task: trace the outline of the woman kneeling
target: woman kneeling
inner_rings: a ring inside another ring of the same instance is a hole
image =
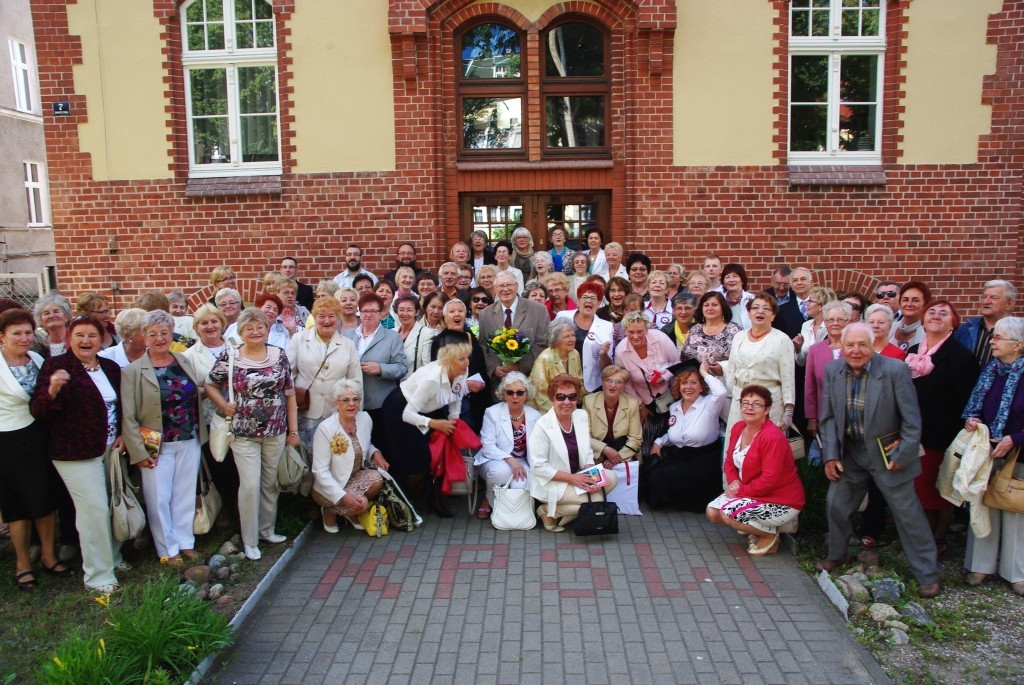
[[[711,522],[725,525],[739,532],[748,534],[749,545],[748,554],[758,556],[775,553],[779,546],[779,528],[791,529],[805,503],[804,491],[795,466],[791,449],[785,435],[773,422],[767,420],[772,401],[771,394],[764,386],[750,385],[742,389],[739,403],[742,420],[733,427],[725,457],[724,468],[728,485],[724,493],[708,504],[706,515]]]

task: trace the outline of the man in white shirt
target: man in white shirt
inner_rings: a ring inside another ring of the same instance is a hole
[[[488,372],[494,378],[499,380],[513,370],[519,370],[528,376],[537,357],[548,345],[548,330],[550,318],[546,307],[518,296],[518,283],[514,275],[506,271],[498,274],[495,278],[494,283],[498,301],[481,311],[480,318],[481,341],[489,341],[503,328],[515,328],[521,331],[531,342],[529,354],[515,364],[504,365],[493,351],[484,344],[484,356]]]
[[[703,262],[702,269],[709,281],[709,286],[708,291],[716,291],[724,294],[724,288],[721,282],[721,276],[723,269],[723,265],[721,257],[715,254],[706,257]]]
[[[352,287],[354,278],[360,274],[364,274],[370,277],[374,285],[377,283],[377,277],[371,272],[361,267],[361,248],[351,243],[345,250],[346,269],[333,278],[334,281],[342,288]]]

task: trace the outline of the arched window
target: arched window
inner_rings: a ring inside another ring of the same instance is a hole
[[[524,152],[525,68],[522,36],[518,30],[497,22],[485,22],[470,26],[455,38],[459,55],[458,100],[462,115],[461,153],[468,156],[521,156]]]
[[[266,0],[190,0],[181,9],[184,77],[188,131],[190,177],[281,174],[281,162],[277,92],[277,56],[275,22],[271,4]]]
[[[544,151],[546,155],[608,154],[610,148],[606,123],[610,120],[610,85],[607,60],[609,52],[607,33],[594,25],[579,21],[567,21],[554,26],[542,34],[542,50],[544,57],[544,70],[541,78],[544,116]]]

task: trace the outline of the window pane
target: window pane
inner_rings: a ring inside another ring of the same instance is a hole
[[[239,49],[246,49],[254,47],[253,23],[241,22],[236,25],[236,47]]]
[[[521,97],[509,98],[464,98],[463,103],[463,144],[466,149],[521,149]]]
[[[842,11],[842,36],[879,36],[879,0],[844,0]]]
[[[197,0],[186,9],[186,21],[190,23],[199,22],[203,21],[204,1],[202,0]]]
[[[261,48],[270,47],[274,47],[274,27],[272,22],[258,22],[256,25],[256,47]]]
[[[205,33],[203,25],[190,24],[187,25],[188,47],[189,50],[201,50],[205,49]]]
[[[519,35],[510,28],[497,24],[483,24],[473,28],[463,35],[461,48],[462,70],[462,78],[519,78],[521,50]]]
[[[272,8],[269,2],[262,0],[256,0],[255,5],[255,17],[258,19],[272,19],[273,15]]]
[[[252,18],[252,0],[235,0],[235,15],[237,20],[246,20]]]
[[[811,9],[811,16],[812,36],[828,36],[830,32],[829,29],[829,11],[826,4],[826,9]]]
[[[276,93],[274,73],[274,66],[262,66],[260,67],[242,67],[238,68],[239,94],[239,110],[241,114],[256,113],[269,113],[276,112]]]
[[[790,124],[790,150],[798,152],[803,151],[826,151],[826,130],[827,105],[795,105],[791,107]]]
[[[205,3],[206,21],[223,21],[223,0],[206,0]]]
[[[190,77],[192,112],[194,116],[217,115],[227,115],[227,88],[226,69],[220,69],[194,69],[189,71]]]
[[[507,239],[515,228],[522,223],[523,209],[521,205],[499,206],[473,205],[473,230],[482,230],[488,235],[488,244]]]
[[[208,35],[207,49],[212,50],[221,50],[225,48],[224,25],[220,23],[207,25]]]
[[[599,76],[604,74],[604,43],[602,34],[597,28],[581,23],[569,23],[557,27],[549,32],[546,37],[546,72],[548,76]]]
[[[793,56],[791,60],[791,102],[796,103],[819,102],[826,102],[828,89],[828,55],[812,55],[810,56]]]
[[[216,164],[229,162],[228,118],[224,117],[194,118],[193,123],[194,158],[195,164]]]
[[[809,16],[808,12],[795,9],[792,12],[792,19],[791,36],[807,36],[809,33]]]
[[[277,117],[275,113],[268,115],[243,115],[240,120],[241,131],[242,162],[278,161],[277,129]]]
[[[839,146],[841,150],[854,151],[876,151],[874,135],[875,129],[875,119],[877,107],[873,105],[852,105],[842,104],[839,109],[840,117]]]
[[[840,59],[840,99],[844,102],[862,102],[873,103],[877,101],[876,93],[878,57],[873,55],[842,55]]]
[[[547,97],[547,147],[554,148],[600,147],[605,145],[604,96],[587,96],[585,97]]]

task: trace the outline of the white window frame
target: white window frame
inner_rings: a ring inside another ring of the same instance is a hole
[[[23,167],[24,183],[28,214],[27,227],[50,227],[48,188],[45,163],[24,160]],[[37,180],[33,180],[31,172],[34,168]],[[36,191],[38,191],[38,205],[36,201]]]
[[[887,0],[879,0],[879,36],[843,36],[841,32],[842,0],[831,0],[829,11],[829,36],[794,36],[792,32],[792,7],[787,7],[789,30],[789,90],[788,95],[787,156],[789,164],[802,165],[881,165],[884,81],[886,42]],[[840,86],[839,82],[841,57],[850,55],[869,55],[878,57],[876,92],[876,105],[874,138],[876,151],[846,151],[839,147]],[[795,56],[828,56],[827,134],[825,151],[793,151],[789,149],[789,138],[793,107],[792,101],[793,72],[791,59]]]
[[[15,99],[15,110],[27,113],[38,113],[32,52],[29,45],[10,37],[8,42],[11,65]]]
[[[187,12],[190,6],[203,0],[190,0],[179,7],[182,42],[182,53],[189,166],[189,176],[193,178],[239,176],[281,175],[283,167],[281,160],[281,116],[277,59],[276,22],[274,22],[274,46],[262,48],[237,48],[235,44],[236,31],[235,6],[234,0],[223,0],[224,50],[189,50]],[[275,109],[277,120],[277,162],[242,162],[241,139],[241,122],[238,87],[238,68],[270,66],[274,68]],[[196,69],[225,69],[227,81],[228,135],[229,141],[228,162],[213,164],[196,163],[192,114],[191,71]]]

